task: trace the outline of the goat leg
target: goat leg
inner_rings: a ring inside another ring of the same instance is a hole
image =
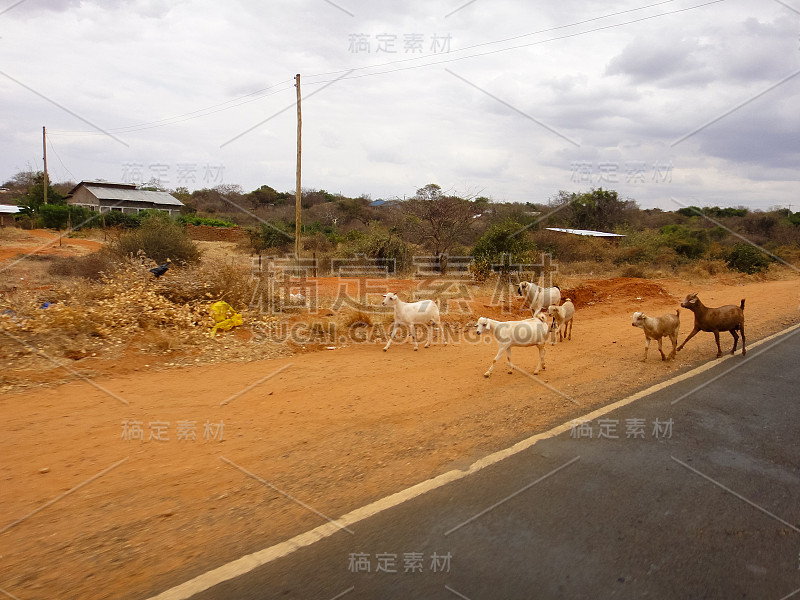
[[[397,329],[398,325],[396,321],[393,326],[393,328],[388,340],[387,343],[383,349],[384,351],[388,351],[389,348],[391,344]]]
[[[730,355],[734,355],[738,344],[738,337],[737,329],[733,329],[729,331],[733,337],[734,339],[733,348]]]
[[[694,328],[681,345],[676,349],[677,351],[681,351],[688,341],[694,337],[700,330],[699,328]]]

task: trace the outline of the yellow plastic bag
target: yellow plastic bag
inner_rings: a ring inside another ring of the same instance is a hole
[[[216,324],[212,327],[210,335],[213,338],[218,330],[228,331],[234,327],[243,325],[243,319],[241,315],[235,311],[227,302],[219,301],[211,305],[210,310]]]

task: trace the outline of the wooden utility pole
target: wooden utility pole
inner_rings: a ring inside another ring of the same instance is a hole
[[[298,260],[300,256],[301,242],[301,138],[302,126],[301,105],[300,74],[296,74],[295,78],[297,91],[297,157],[296,180],[296,215],[295,238],[295,253]]]
[[[47,205],[48,174],[47,167],[46,137],[46,128],[47,127],[43,126],[43,180],[43,203]]]

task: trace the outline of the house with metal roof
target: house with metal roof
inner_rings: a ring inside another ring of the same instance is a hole
[[[626,236],[625,235],[598,231],[577,229],[546,227],[547,230],[577,235],[593,237],[614,238],[618,239]]]
[[[128,213],[137,213],[142,210],[151,209],[161,210],[173,214],[179,214],[182,202],[167,192],[136,189],[136,184],[95,181],[82,181],[69,192],[66,200],[68,204],[86,207],[99,213],[114,211]]]
[[[20,213],[20,208],[16,205],[8,205],[0,204],[0,226],[14,225],[15,221],[15,215]]]

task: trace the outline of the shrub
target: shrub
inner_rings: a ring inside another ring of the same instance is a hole
[[[107,227],[119,227],[125,229],[131,229],[138,228],[141,222],[138,214],[124,213],[120,211],[108,211],[97,216],[97,222],[100,226]]]
[[[371,222],[366,232],[358,232],[354,230],[346,234],[342,247],[338,253],[340,257],[352,257],[356,255],[362,255],[366,259],[377,261],[379,265],[386,265],[390,272],[401,271],[411,266],[411,256],[412,252],[410,247],[398,234],[375,222]]]
[[[661,242],[668,247],[673,249],[679,254],[690,259],[696,259],[701,257],[705,252],[709,245],[709,239],[708,231],[704,229],[691,229],[682,225],[668,225],[660,228]]]
[[[727,265],[731,268],[747,274],[753,274],[769,268],[770,260],[764,253],[753,245],[738,242],[728,254],[726,261]]]
[[[514,264],[531,263],[534,259],[535,247],[525,227],[515,220],[507,219],[502,222],[491,226],[476,242],[471,253],[474,259],[471,271],[477,280],[485,280],[493,270],[492,266],[503,265],[499,267],[502,275],[507,276],[511,269],[510,265]]]
[[[193,215],[181,215],[176,219],[178,223],[189,224],[198,226],[203,225],[215,227],[232,227],[236,225],[232,222],[218,219],[198,217]]]
[[[95,252],[79,257],[68,257],[58,258],[48,267],[48,273],[52,275],[72,277],[79,277],[91,280],[99,280],[113,273],[122,267],[122,262],[118,256],[105,247]]]
[[[260,254],[266,250],[275,250],[279,252],[285,252],[292,248],[294,243],[294,230],[290,230],[290,226],[284,223],[277,221],[266,223],[262,223],[259,229],[249,229],[250,243],[251,249],[255,252]]]
[[[168,257],[174,262],[183,263],[193,263],[199,261],[200,253],[198,247],[187,235],[182,226],[173,220],[165,213],[152,213],[145,216],[142,220],[141,225],[138,229],[122,233],[113,245],[114,251],[123,256],[134,256],[143,253],[148,257],[158,263],[164,263]]]
[[[39,217],[43,227],[54,229],[66,229],[69,227],[76,229],[83,227],[90,227],[94,225],[96,214],[84,207],[71,205],[59,204],[42,205],[39,209]]]

